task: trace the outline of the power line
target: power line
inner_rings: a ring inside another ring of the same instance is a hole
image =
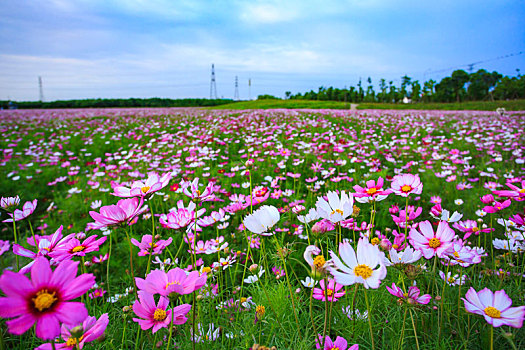
[[[215,75],[214,64],[212,64],[211,78],[210,85],[210,99],[217,99],[217,95],[216,80]]]
[[[38,77],[39,91],[39,98],[40,102],[42,102],[44,101],[43,86],[42,80],[41,76]]]
[[[239,77],[235,76],[235,87],[234,100],[238,101],[239,99],[239,95],[238,82],[238,78]]]

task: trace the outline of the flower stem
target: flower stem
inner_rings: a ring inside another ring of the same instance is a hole
[[[367,289],[365,287],[365,299],[367,307],[368,314],[368,318],[369,328],[372,345],[372,349],[375,350],[375,345],[372,328],[371,317],[371,310],[369,304],[367,293]],[[419,350],[419,345],[418,348]]]
[[[493,350],[493,344],[494,346],[493,338],[494,328],[492,325],[490,328],[490,350]]]
[[[18,244],[17,236],[16,231],[16,222],[14,216],[13,217],[13,228],[14,238],[15,244]],[[16,272],[18,272],[20,270],[19,265],[19,259],[18,255],[15,255],[16,263]],[[38,249],[37,243],[38,242],[34,241],[35,247]]]
[[[171,312],[171,317],[169,335],[166,350],[169,350],[170,345],[172,336],[173,328],[173,323],[174,313],[173,306]],[[193,344],[195,344],[194,339],[195,328],[194,327],[192,334],[192,340]],[[171,304],[171,301],[170,302]],[[194,306],[193,307],[194,309]]]
[[[136,285],[134,269],[133,262],[133,256],[131,239],[127,229],[125,230],[128,241],[129,246],[130,258],[131,277],[132,279],[134,288],[134,292],[137,298],[138,298],[138,293]]]
[[[112,249],[112,242],[113,238],[110,232],[109,237],[109,250],[107,262],[106,275],[106,281],[107,285],[108,295],[111,295],[110,289],[109,274],[110,261]]]
[[[409,309],[410,314],[413,327],[415,339],[416,341],[416,346],[418,350],[420,349],[418,339],[417,332],[413,316],[411,309]]]

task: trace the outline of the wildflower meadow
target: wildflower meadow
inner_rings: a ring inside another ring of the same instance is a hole
[[[1,144],[0,287],[0,349],[378,349],[525,349],[525,253],[525,116],[523,112],[328,110],[210,110],[187,108],[32,110],[0,111]]]

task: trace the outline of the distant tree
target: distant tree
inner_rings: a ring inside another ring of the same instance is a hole
[[[502,77],[502,75],[496,72],[490,73],[483,69],[477,70],[477,72],[470,74],[469,81],[470,83],[467,89],[467,93],[470,100],[484,100],[489,98],[493,101],[492,90],[500,80]]]
[[[451,82],[457,102],[461,102],[461,96],[464,96],[466,93],[465,89],[465,85],[469,80],[469,74],[463,70],[456,70],[452,73],[451,78]]]
[[[418,80],[416,80],[411,82],[411,89],[410,98],[411,98],[413,102],[419,102],[421,97],[421,86]]]
[[[423,94],[422,98],[424,102],[431,102],[434,94],[434,90],[436,83],[434,80],[430,79],[430,80],[425,82],[423,86]]]
[[[286,99],[290,99],[292,93],[290,92],[292,91],[286,91],[285,94]]]
[[[401,95],[401,99],[405,97],[409,97],[409,94],[407,90],[407,87],[410,86],[411,80],[411,78],[406,75],[402,77],[401,78],[401,85],[400,92],[402,96]]]
[[[281,99],[277,97],[272,95],[266,94],[262,94],[264,95],[258,95],[257,100],[279,100]]]

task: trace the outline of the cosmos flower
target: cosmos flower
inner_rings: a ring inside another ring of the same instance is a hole
[[[327,195],[328,202],[323,197],[318,197],[316,204],[316,208],[318,213],[321,218],[329,220],[333,223],[337,223],[345,219],[353,213],[353,209],[354,201],[352,194],[347,195],[344,190],[341,193],[341,198],[335,191],[330,191]]]
[[[463,285],[468,278],[468,276],[463,274],[460,278],[460,274],[456,274],[452,275],[452,272],[449,271],[445,276],[444,272],[440,270],[439,275],[442,280],[446,281],[446,284],[452,286]]]
[[[498,327],[506,325],[516,328],[521,328],[525,317],[525,306],[511,307],[512,301],[503,289],[495,292],[493,292],[487,288],[485,288],[478,292],[473,288],[471,287],[466,294],[463,300],[467,311],[475,314],[482,315],[488,323],[494,327]]]
[[[405,250],[400,252],[394,248],[390,249],[389,254],[390,260],[385,258],[384,261],[385,266],[389,266],[403,264],[410,264],[415,262],[419,260],[422,255],[422,251],[412,249],[411,247],[407,247]]]
[[[169,305],[169,299],[161,296],[157,304],[155,302],[153,295],[143,291],[138,291],[138,298],[133,305],[133,311],[139,318],[133,318],[133,321],[138,322],[142,330],[146,330],[153,328],[151,333],[155,333],[162,328],[168,328],[173,318],[173,324],[178,325],[186,323],[187,320],[186,315],[191,309],[191,305],[185,304],[180,305],[170,310],[166,310]]]
[[[357,245],[357,255],[348,241],[339,243],[339,251],[341,259],[331,250],[330,253],[332,260],[332,265],[329,272],[334,276],[335,281],[343,285],[351,285],[355,283],[363,284],[366,289],[370,288],[377,289],[382,281],[386,276],[387,270],[383,263],[383,256],[377,245],[370,244],[366,238],[361,238]]]
[[[304,258],[311,268],[312,275],[318,277],[323,274],[328,266],[328,264],[322,255],[318,255],[321,253],[321,249],[314,245],[308,245],[303,255]],[[316,258],[312,257],[316,254]]]
[[[49,253],[49,256],[58,261],[60,261],[73,258],[75,256],[84,256],[88,253],[99,251],[100,246],[107,240],[107,237],[102,237],[97,239],[98,235],[93,235],[84,240],[82,243],[76,238],[72,238]]]
[[[244,218],[243,223],[244,225],[250,232],[266,236],[271,235],[268,231],[280,220],[280,216],[279,212],[277,208],[273,206],[264,205],[249,215]]]
[[[394,194],[404,197],[408,197],[411,194],[421,194],[422,192],[423,186],[418,175],[406,174],[399,174],[394,177],[391,186],[391,188]]]
[[[112,194],[118,197],[128,198],[129,197],[150,197],[154,193],[158,191],[167,186],[172,177],[172,173],[171,172],[163,174],[161,177],[157,173],[153,173],[149,175],[145,182],[139,181],[134,181],[129,188],[125,186],[123,186],[116,184],[113,188],[113,192]]]
[[[168,296],[172,293],[182,295],[189,294],[205,285],[207,278],[206,274],[199,275],[199,271],[193,271],[188,274],[183,270],[179,268],[175,268],[168,271],[167,273],[158,269],[151,272],[146,276],[146,279],[135,277],[136,283],[138,289],[143,290],[151,294],[159,294],[162,296]]]
[[[383,187],[384,181],[382,177],[378,177],[377,183],[373,180],[368,180],[366,183],[366,189],[358,185],[353,186],[354,190],[357,192],[353,194],[357,202],[363,203],[367,203],[371,201],[376,201],[376,202],[384,200],[393,191],[390,189],[384,190]]]
[[[7,240],[0,240],[0,256],[4,254],[4,253],[10,249],[10,242]]]
[[[164,249],[171,244],[172,238],[170,237],[166,240],[158,240],[153,243],[152,239],[152,235],[143,235],[140,242],[134,238],[131,239],[131,243],[139,248],[140,250],[138,254],[140,256],[145,256],[151,253],[154,255],[160,255]]]
[[[393,283],[391,288],[387,286],[386,287],[389,293],[400,298],[404,300],[409,304],[427,304],[430,302],[431,296],[427,294],[420,296],[420,289],[416,286],[410,286],[406,293],[400,288]]]
[[[5,220],[2,221],[5,222],[9,222],[18,221],[22,220],[26,218],[34,212],[37,206],[37,199],[35,199],[35,200],[24,203],[23,208],[22,210],[18,209],[15,209],[13,213],[8,213],[8,215],[12,218],[9,218]]]
[[[20,199],[18,195],[14,197],[1,197],[0,202],[0,207],[7,211],[11,211],[14,207],[18,206],[20,202]]]
[[[196,204],[192,202],[189,203],[187,207],[185,207],[183,201],[179,200],[177,203],[177,208],[171,209],[168,214],[161,214],[159,221],[163,226],[168,228],[175,229],[181,229],[187,227],[190,231],[194,226],[190,224],[203,215],[206,209],[202,208],[196,211]]]
[[[509,187],[511,190],[499,190],[493,191],[493,193],[501,197],[508,197],[515,198],[517,197],[522,199],[525,198],[525,180],[521,180],[521,188],[514,185],[508,182],[504,184]]]
[[[492,205],[486,206],[483,209],[484,212],[489,213],[495,213],[504,209],[510,206],[511,202],[511,199],[507,199],[506,201],[500,202],[495,201]]]
[[[189,197],[193,200],[203,201],[211,201],[216,199],[214,192],[217,190],[216,189],[213,183],[210,181],[202,192],[199,188],[199,178],[195,178],[192,182],[184,182],[182,185],[183,193]]]
[[[466,234],[464,235],[463,239],[465,240],[473,234],[478,235],[481,233],[489,233],[495,229],[487,228],[482,228],[480,229],[477,222],[473,220],[467,220],[465,221],[460,221],[453,224],[453,227],[457,230],[462,232]]]
[[[409,240],[413,247],[421,251],[426,259],[430,259],[435,256],[442,258],[453,246],[454,231],[449,227],[448,222],[440,221],[435,234],[431,222],[427,221],[419,223],[419,231],[414,228],[411,229],[409,235]]]
[[[89,223],[88,228],[93,230],[116,225],[124,224],[128,224],[137,216],[143,213],[148,209],[147,206],[141,207],[143,203],[143,199],[139,199],[138,197],[119,200],[116,205],[102,206],[99,213],[92,211],[89,212],[90,216],[96,221],[93,223]]]
[[[334,302],[338,301],[341,297],[345,295],[345,290],[341,291],[344,285],[337,283],[332,279],[328,279],[328,283],[326,286],[325,280],[321,279],[319,283],[320,288],[313,288],[313,299],[320,300],[324,302],[328,300],[330,302]]]
[[[329,350],[335,350],[333,349],[342,350],[358,350],[360,345],[356,344],[349,347],[347,341],[343,337],[337,336],[335,340],[336,341],[332,341],[330,337],[326,334],[324,342],[324,348],[323,345],[323,338],[321,334],[318,334],[318,336],[316,339],[316,349]]]
[[[15,273],[7,269],[0,278],[0,288],[7,297],[0,297],[0,317],[7,318],[15,318],[6,322],[10,333],[19,335],[24,333],[36,323],[36,336],[42,339],[54,339],[60,335],[60,322],[70,325],[79,324],[88,316],[86,308],[82,302],[70,302],[88,291],[95,284],[95,277],[91,274],[83,274],[76,277],[79,262],[68,260],[60,263],[56,269],[52,272],[48,259],[39,256],[31,268],[31,280],[21,273]]]

